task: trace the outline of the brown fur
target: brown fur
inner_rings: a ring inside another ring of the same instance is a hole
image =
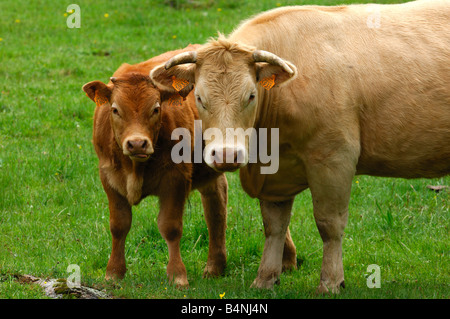
[[[410,178],[443,176],[450,173],[450,37],[450,2],[445,0],[424,0],[394,5],[353,5],[329,8],[314,6],[287,7],[269,11],[245,21],[229,37],[211,41],[197,50],[197,62],[193,65],[178,65],[169,70],[171,74],[185,74],[196,85],[194,93],[207,103],[204,111],[198,111],[204,128],[217,127],[224,132],[226,128],[280,128],[280,160],[277,174],[260,175],[261,163],[249,164],[240,169],[241,184],[247,193],[260,199],[265,227],[269,228],[260,269],[254,283],[255,287],[272,287],[275,280],[272,274],[281,272],[285,260],[281,258],[280,250],[289,248],[289,255],[295,255],[295,249],[286,236],[292,201],[298,193],[310,187],[314,205],[314,215],[318,229],[324,243],[322,269],[318,292],[339,291],[344,281],[342,258],[342,236],[347,220],[352,180],[356,174]],[[268,51],[295,65],[298,75],[279,83],[284,73],[249,61],[251,52],[257,49]],[[263,70],[276,75],[276,87],[267,92],[256,83]],[[151,74],[157,85],[163,87],[165,76],[158,66]],[[244,103],[241,98],[256,88],[258,89],[257,101],[252,104]],[[379,25],[373,23],[372,19],[379,19]]]
[[[225,242],[227,187],[225,175],[214,171],[205,164],[174,163],[171,158],[171,149],[178,142],[171,139],[172,130],[179,127],[187,128],[193,137],[194,121],[198,116],[192,94],[188,96],[181,107],[172,107],[167,104],[170,93],[156,89],[148,76],[151,69],[183,50],[169,52],[135,65],[123,64],[113,75],[114,79],[106,85],[99,81],[90,82],[82,88],[93,101],[99,95],[107,102],[95,108],[93,141],[99,161],[100,178],[109,201],[110,215],[110,226],[113,239],[113,246],[106,273],[106,278],[122,278],[126,272],[124,251],[125,239],[131,225],[131,207],[138,204],[146,196],[153,195],[159,197],[160,211],[158,217],[158,226],[169,247],[169,263],[167,267],[167,276],[179,286],[188,286],[185,267],[181,260],[179,244],[182,233],[182,216],[185,202],[191,190],[196,189],[200,191],[205,211],[205,216],[210,234],[210,249],[205,274],[215,276],[223,273],[226,261]],[[146,139],[148,147],[145,151],[149,157],[146,161],[135,157],[127,149],[130,136],[136,139]],[[199,46],[188,46],[184,51],[193,49]],[[118,115],[112,111],[116,108]]]

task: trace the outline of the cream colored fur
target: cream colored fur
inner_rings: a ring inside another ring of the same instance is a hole
[[[195,92],[204,102],[204,108],[197,104],[204,128],[217,127],[223,131],[228,127],[280,128],[280,168],[274,175],[260,175],[260,164],[250,164],[240,169],[241,182],[247,193],[260,199],[266,233],[266,245],[254,287],[272,287],[284,266],[285,258],[281,259],[280,249],[295,256],[295,252],[286,236],[292,202],[295,196],[306,188],[310,188],[313,199],[315,220],[324,244],[321,277],[318,292],[338,292],[345,282],[342,261],[342,236],[347,219],[352,180],[355,174],[410,178],[443,176],[450,173],[450,0],[422,0],[404,4],[386,5],[355,5],[335,7],[303,6],[280,8],[256,16],[242,23],[230,36],[212,40],[197,50],[197,63],[177,66],[152,78],[158,83],[163,83],[161,79],[173,74],[185,75],[196,86]],[[270,70],[267,65],[253,63],[251,54],[255,49],[270,51],[296,67],[296,76],[289,78],[279,70]],[[257,84],[258,76],[264,73],[275,74],[285,84],[267,91]],[[245,104],[245,97],[255,89],[258,93],[255,105]]]

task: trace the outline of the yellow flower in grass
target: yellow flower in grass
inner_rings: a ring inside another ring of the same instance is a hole
[[[105,18],[108,18],[109,16],[108,12],[107,14],[106,12],[104,15]]]
[[[70,14],[71,14],[75,12],[75,10],[73,9],[68,12],[66,12],[62,15],[65,17],[67,17],[69,13]]]
[[[220,299],[221,299],[225,296],[225,292],[221,293],[223,294],[219,294]]]
[[[16,19],[15,22],[16,23],[20,23],[21,22],[20,19]]]

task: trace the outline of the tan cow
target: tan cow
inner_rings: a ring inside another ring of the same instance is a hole
[[[181,52],[194,49],[199,46],[190,46],[182,50],[172,51],[135,65],[124,64],[114,73],[110,83],[105,84],[97,80],[86,84],[82,88],[97,105],[95,111],[93,141],[99,160],[99,171],[102,184],[109,200],[110,220],[110,228],[112,236],[112,250],[106,270],[106,278],[123,278],[126,272],[125,253],[125,240],[131,226],[133,205],[137,205],[143,198],[152,195],[159,197],[158,229],[168,245],[169,257],[167,272],[170,281],[181,287],[188,286],[186,270],[181,258],[180,249],[180,241],[182,233],[182,218],[185,202],[191,190],[196,189],[200,191],[209,233],[209,254],[204,276],[216,276],[222,274],[226,263],[225,238],[227,193],[227,181],[224,174],[216,172],[204,163],[183,162],[175,164],[172,158],[172,150],[178,140],[172,140],[172,132],[177,128],[186,128],[193,136],[194,132],[194,120],[198,118],[193,95],[189,95],[181,105],[172,106],[168,103],[174,95],[162,90],[158,90],[152,83],[148,75],[151,69]],[[182,96],[187,95],[188,91],[175,94],[183,101]]]
[[[239,167],[243,188],[249,195],[260,199],[266,239],[261,263],[253,287],[273,287],[282,269],[295,266],[295,248],[287,232],[294,197],[308,187],[312,194],[315,220],[323,242],[323,259],[318,292],[337,292],[344,283],[342,256],[342,238],[347,219],[352,180],[355,174],[411,178],[444,176],[450,172],[450,1],[427,0],[393,5],[355,5],[332,7],[298,6],[275,9],[245,21],[227,38],[213,39],[196,51],[180,54],[151,72],[151,77],[160,88],[169,88],[172,76],[184,78],[194,85],[197,105],[204,130],[215,126],[225,134],[227,128],[268,128],[279,135],[279,167],[275,174],[261,174],[262,162],[246,164],[247,154],[241,164],[236,159],[241,152],[249,153],[249,142],[230,144],[211,142],[210,152],[204,155],[217,170],[232,170]],[[231,152],[231,162],[217,165]]]

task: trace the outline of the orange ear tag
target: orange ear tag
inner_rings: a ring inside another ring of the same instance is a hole
[[[171,107],[181,107],[183,102],[183,98],[180,94],[176,93],[175,92],[168,100],[168,105]]]
[[[173,88],[178,92],[182,90],[184,88],[189,85],[189,81],[188,81],[184,79],[177,78],[174,76],[172,76],[173,83],[172,84]]]
[[[108,99],[105,97],[104,96],[100,96],[98,95],[98,91],[96,91],[95,94],[94,98],[94,102],[95,102],[97,106],[100,106],[108,102]]]
[[[274,74],[271,75],[273,76],[264,78],[263,79],[258,82],[267,90],[269,90],[275,85],[275,81],[276,75]]]

